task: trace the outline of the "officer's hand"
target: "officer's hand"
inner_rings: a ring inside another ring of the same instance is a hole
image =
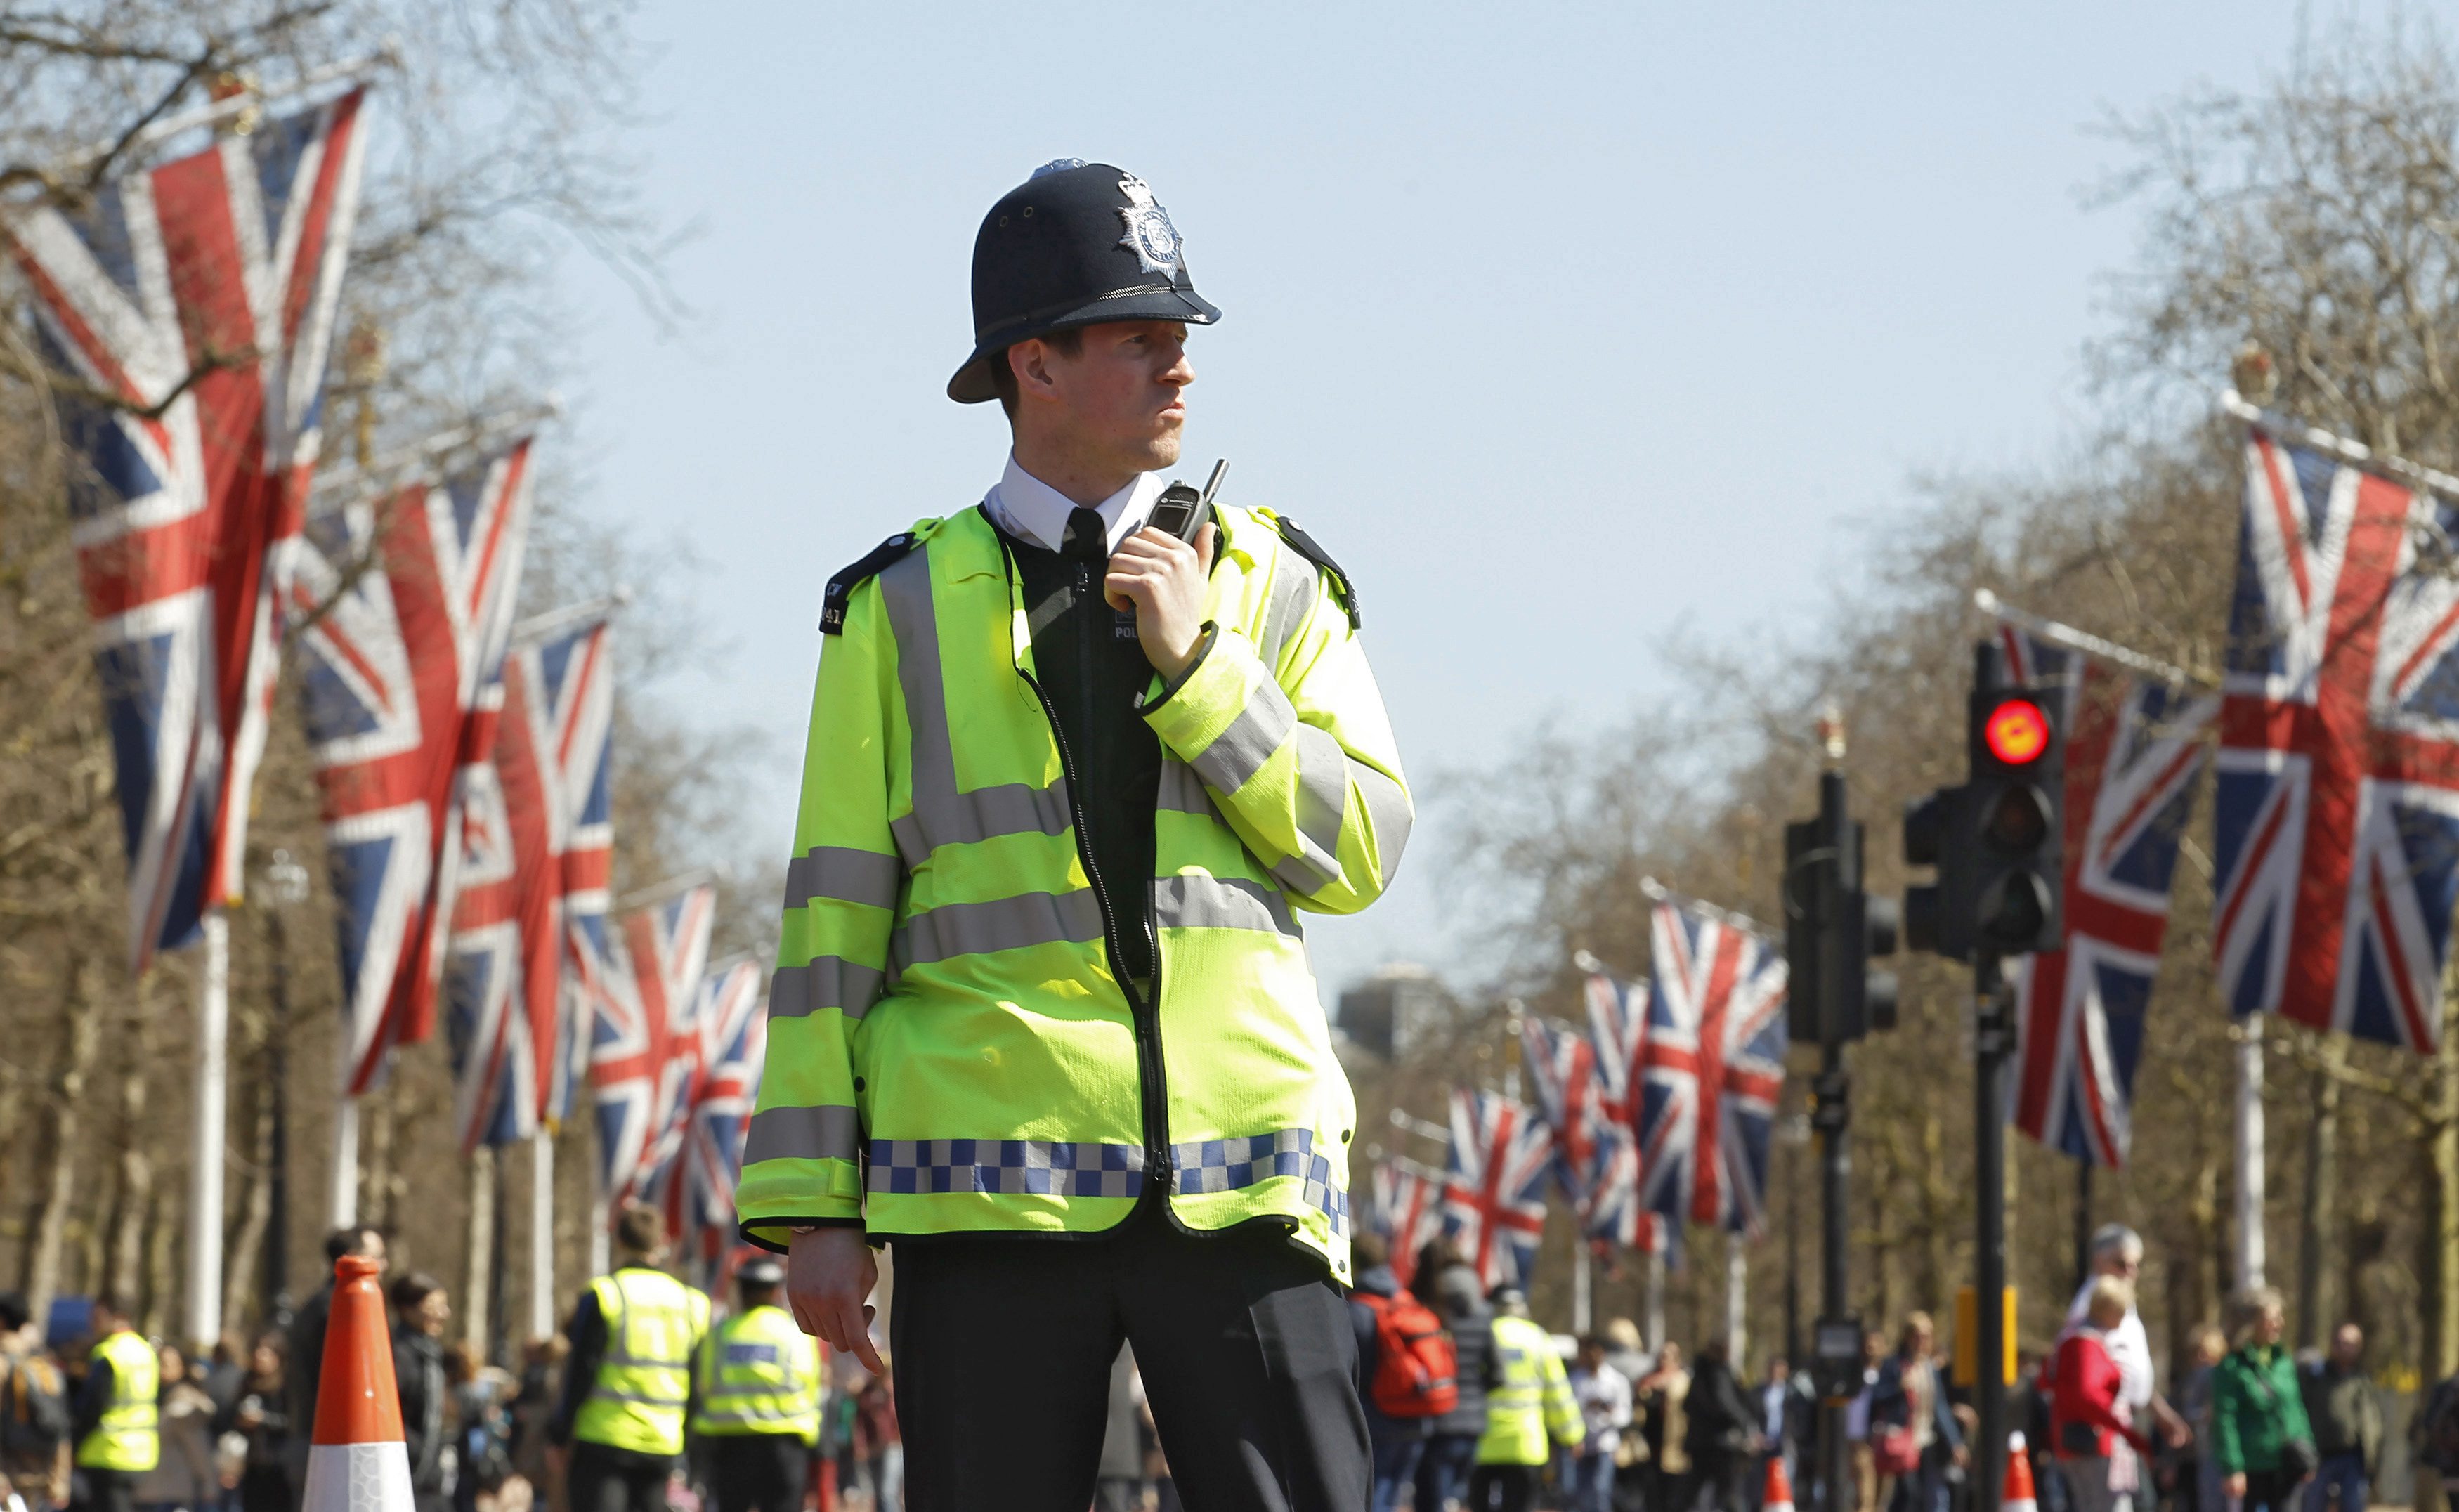
[[[1166,681],[1174,681],[1187,669],[1202,635],[1203,598],[1217,537],[1216,526],[1208,522],[1200,530],[1192,546],[1150,526],[1126,538],[1110,559],[1103,594],[1112,608],[1135,610],[1139,641],[1149,662]]]
[[[849,1227],[826,1227],[791,1236],[785,1290],[793,1314],[802,1331],[820,1338],[835,1351],[853,1354],[872,1376],[882,1375],[885,1369],[871,1342],[869,1329],[876,1310],[866,1302],[877,1283],[877,1265],[861,1228]]]

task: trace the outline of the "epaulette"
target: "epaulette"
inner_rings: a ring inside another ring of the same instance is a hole
[[[906,556],[923,539],[921,532],[910,530],[892,536],[857,561],[833,576],[827,584],[819,628],[824,634],[842,635],[848,603],[854,589]]]
[[[1357,592],[1345,571],[1311,536],[1288,518],[1275,516],[1273,521],[1281,536],[1288,545],[1320,570],[1330,575],[1338,599],[1355,631],[1363,628]]]

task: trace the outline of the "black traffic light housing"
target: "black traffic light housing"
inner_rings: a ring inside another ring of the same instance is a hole
[[[1902,825],[1906,864],[1937,867],[1936,884],[1908,888],[1903,907],[1908,946],[1962,961],[1976,954],[2009,955],[2056,950],[2062,943],[2065,734],[2056,688],[2002,686],[1997,646],[1985,640],[1976,648],[1976,677],[1967,710],[1967,781],[1960,787],[1938,789],[1907,808]]]
[[[1897,982],[1892,973],[1869,968],[1869,957],[1892,955],[1897,945],[1897,911],[1892,899],[1869,897],[1862,888],[1863,829],[1846,818],[1842,775],[1833,771],[1822,774],[1820,814],[1815,819],[1786,825],[1784,886],[1789,1030],[1794,1043],[1844,1043],[1896,1026]]]

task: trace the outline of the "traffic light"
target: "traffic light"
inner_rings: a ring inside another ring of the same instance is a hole
[[[2062,941],[2064,737],[2049,689],[1997,686],[1996,649],[1985,642],[1977,659],[1976,685],[1969,698],[1967,727],[1968,781],[1958,787],[1938,789],[1906,808],[1902,847],[1907,865],[1937,867],[1937,883],[1908,888],[1902,912],[1908,946],[1962,961],[1979,952],[2008,955],[2058,949]]]
[[[1974,943],[1979,948],[2004,955],[2057,950],[2062,943],[2064,741],[2048,689],[1975,689],[1971,706],[1971,778],[1965,816],[1971,827]]]
[[[1845,817],[1842,775],[1832,771],[1822,777],[1820,816],[1786,826],[1784,889],[1788,974],[1788,1028],[1795,1043],[1847,1042],[1895,1026],[1898,988],[1893,973],[1869,967],[1869,957],[1890,956],[1897,947],[1898,912],[1891,898],[1871,898],[1862,889],[1863,829]]]

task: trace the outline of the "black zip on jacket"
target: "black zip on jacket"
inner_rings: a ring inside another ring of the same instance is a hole
[[[1131,981],[1148,981],[1153,974],[1152,937],[1145,920],[1155,862],[1155,812],[1163,756],[1160,742],[1135,706],[1155,675],[1135,635],[1133,615],[1112,609],[1101,595],[1107,563],[1106,544],[1098,535],[1082,544],[1072,532],[1066,552],[1052,552],[1011,536],[1004,537],[1018,566],[1031,637],[1037,678],[1073,764],[1087,849],[1106,895],[1126,915],[1114,920],[1124,971]]]

